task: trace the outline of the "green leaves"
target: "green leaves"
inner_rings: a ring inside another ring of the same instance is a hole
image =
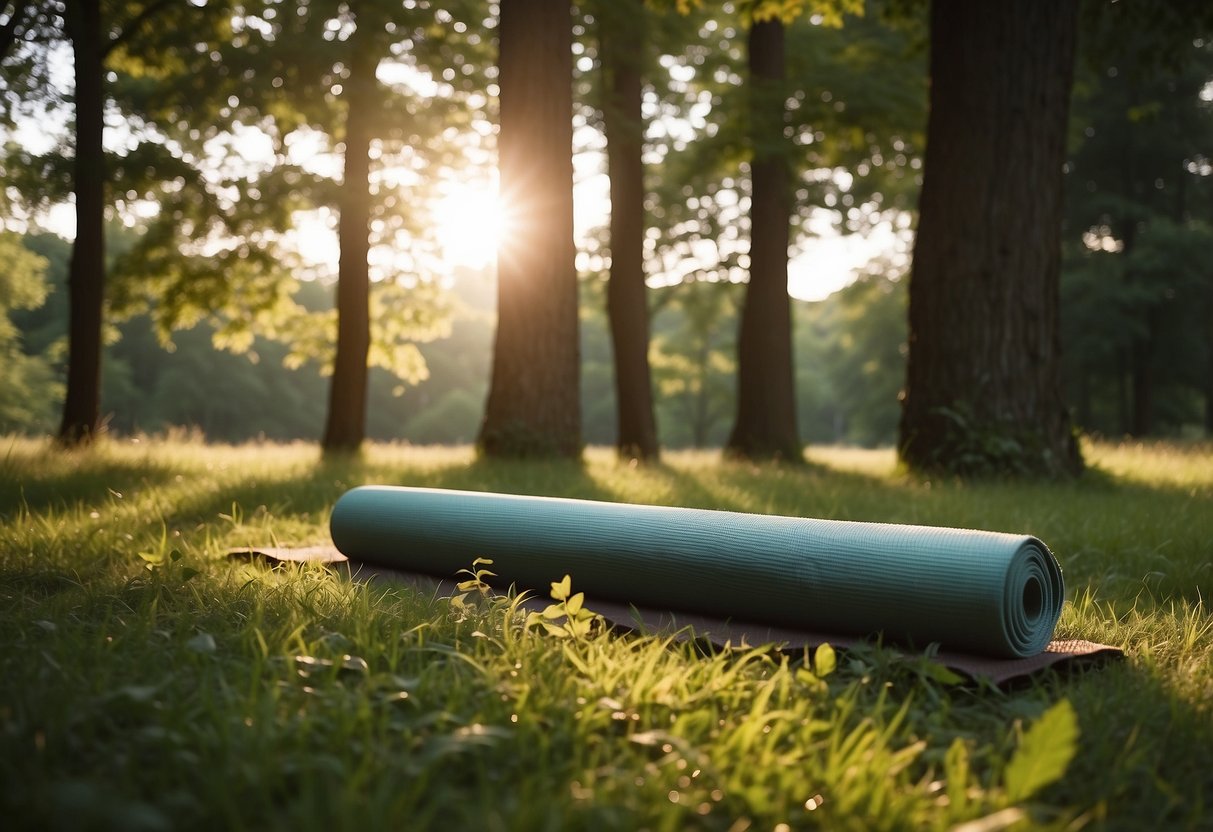
[[[488,558],[475,558],[472,563],[472,568],[459,570],[456,575],[468,575],[468,579],[459,582],[456,587],[462,594],[450,598],[451,605],[461,611],[467,610],[467,597],[473,592],[478,593],[481,598],[485,598],[492,589],[486,579],[492,577],[496,577],[496,573],[484,567],[493,565],[493,560]]]
[[[830,644],[824,643],[816,648],[814,655],[814,670],[817,677],[823,678],[834,672],[837,664],[835,651]]]
[[[558,601],[562,601],[568,598],[571,588],[571,577],[566,574],[562,580],[551,584],[551,597]]]
[[[8,232],[0,232],[0,317],[0,389],[5,392],[0,398],[0,432],[15,429],[37,429],[49,421],[48,402],[58,399],[60,386],[54,377],[50,356],[29,349],[21,331],[10,319],[10,312],[17,310],[33,310],[42,306],[48,294],[48,286],[45,277],[48,261],[29,249],[18,235]],[[8,173],[0,165],[0,176]]]
[[[602,618],[584,607],[584,593],[580,592],[573,594],[571,588],[571,576],[565,575],[560,581],[551,583],[551,598],[561,603],[551,604],[540,612],[532,612],[527,616],[526,625],[527,629],[535,625],[540,625],[551,635],[561,638],[581,638],[589,635],[595,621]]]
[[[1075,711],[1069,700],[1063,699],[1044,713],[1024,734],[1006,769],[1006,784],[1007,796],[1013,803],[1024,800],[1062,777],[1076,752],[1079,732]]]

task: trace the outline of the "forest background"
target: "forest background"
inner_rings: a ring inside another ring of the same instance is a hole
[[[333,236],[340,171],[330,163],[346,127],[296,103],[235,97],[196,103],[205,124],[166,132],[152,123],[140,85],[173,83],[170,63],[152,70],[127,53],[110,75],[106,114],[111,171],[106,232],[110,282],[101,402],[108,429],[125,435],[193,429],[216,441],[316,439],[324,426],[336,257],[300,238]],[[1069,126],[1061,305],[1065,395],[1077,428],[1096,435],[1195,437],[1213,433],[1213,45],[1198,19],[1162,49],[1128,17],[1083,17]],[[927,53],[925,11],[910,4],[841,6],[864,14],[803,14],[787,23],[788,69],[802,170],[793,222],[793,292],[819,296],[839,269],[851,282],[819,300],[793,300],[797,427],[804,442],[888,445],[896,440],[907,349],[906,276],[926,127]],[[471,198],[492,199],[494,118],[493,14],[456,16],[425,3],[413,49],[395,49],[378,67],[384,110],[408,112],[410,136],[378,139],[372,250],[395,252],[371,261],[381,307],[402,321],[370,376],[367,436],[422,444],[473,442],[481,424],[492,362],[495,270],[491,262],[460,262],[448,254],[477,231],[449,219],[452,187],[481,182]],[[645,87],[646,262],[652,332],[649,350],[659,439],[664,447],[722,446],[736,408],[737,331],[746,275],[749,193],[738,145],[745,56],[742,10],[726,2],[683,14],[654,14],[653,70]],[[6,85],[8,124],[0,245],[0,432],[52,433],[61,410],[66,359],[68,243],[56,218],[70,202],[70,82],[52,61],[37,95]],[[595,3],[574,9],[575,158],[577,174],[582,436],[590,445],[615,442],[617,416],[606,294],[608,268],[605,197],[592,191],[605,169]],[[273,74],[240,51],[241,33],[280,4],[266,2],[261,17],[247,17],[212,63],[263,80]],[[314,90],[320,110],[342,102],[342,64],[317,50]],[[318,45],[342,39],[342,11],[320,20]],[[824,253],[854,234],[850,265]],[[425,41],[452,61],[446,69],[427,68]],[[195,179],[209,197],[181,209]],[[196,291],[206,273],[226,288]],[[258,136],[273,149],[250,160]]]

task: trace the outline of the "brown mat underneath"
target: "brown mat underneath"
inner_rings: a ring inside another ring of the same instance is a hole
[[[814,632],[768,625],[741,622],[692,613],[642,608],[607,600],[587,597],[585,606],[619,628],[650,633],[673,633],[682,638],[704,639],[715,645],[740,647],[776,644],[797,651],[826,643],[843,649],[865,643],[866,639],[862,637]],[[1123,651],[1116,647],[1080,640],[1054,640],[1037,656],[1021,659],[997,659],[940,650],[928,658],[973,679],[984,679],[999,685],[1005,685],[1046,669],[1069,670],[1087,669],[1124,656]],[[259,559],[279,563],[314,563],[330,566],[345,565],[355,577],[407,583],[427,592],[447,595],[456,593],[456,581],[351,561],[332,546],[298,547],[253,547],[231,550],[228,556],[246,559]],[[534,596],[523,600],[521,607],[538,612],[551,602],[545,597]]]

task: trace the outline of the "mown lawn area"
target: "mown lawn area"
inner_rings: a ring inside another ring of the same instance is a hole
[[[926,481],[898,472],[891,452],[813,448],[803,470],[726,462],[709,453],[669,453],[661,466],[634,468],[592,449],[583,464],[478,462],[470,450],[372,446],[358,463],[322,463],[313,445],[212,446],[188,441],[111,440],[86,453],[62,454],[41,441],[0,439],[0,817],[6,829],[720,829],[914,829],[1091,828],[1165,830],[1213,827],[1213,446],[1087,444],[1092,469],[1077,483]],[[1081,675],[1047,674],[1012,691],[950,682],[925,662],[871,647],[827,659],[765,649],[713,651],[665,638],[600,634],[563,640],[529,628],[508,598],[461,608],[438,596],[311,567],[278,569],[224,559],[229,546],[326,543],[328,509],[348,487],[369,482],[502,491],[846,519],[956,526],[1036,534],[1054,548],[1065,570],[1068,600],[1057,634],[1122,646],[1127,660]]]

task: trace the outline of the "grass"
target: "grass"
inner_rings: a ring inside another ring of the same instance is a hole
[[[1213,585],[1213,446],[1087,446],[1094,469],[1078,483],[1055,484],[926,482],[900,474],[888,452],[812,448],[804,471],[721,462],[713,454],[673,453],[661,467],[631,468],[596,449],[581,464],[476,462],[468,450],[374,446],[359,463],[321,463],[314,447],[115,440],[84,454],[61,454],[38,442],[7,438],[0,447],[0,809],[6,828],[539,829],[949,829],[1054,828],[1213,829],[1213,619],[1205,601]],[[876,647],[830,657],[785,656],[765,650],[714,652],[653,637],[554,638],[526,627],[508,599],[461,608],[409,588],[363,583],[316,568],[271,569],[222,559],[228,546],[324,543],[328,508],[344,490],[363,481],[483,489],[839,518],[976,527],[1037,534],[1060,555],[1070,591],[1058,635],[1103,641],[1128,650],[1127,661],[1080,676],[1047,675],[1012,692],[949,684],[922,661],[898,662]]]

